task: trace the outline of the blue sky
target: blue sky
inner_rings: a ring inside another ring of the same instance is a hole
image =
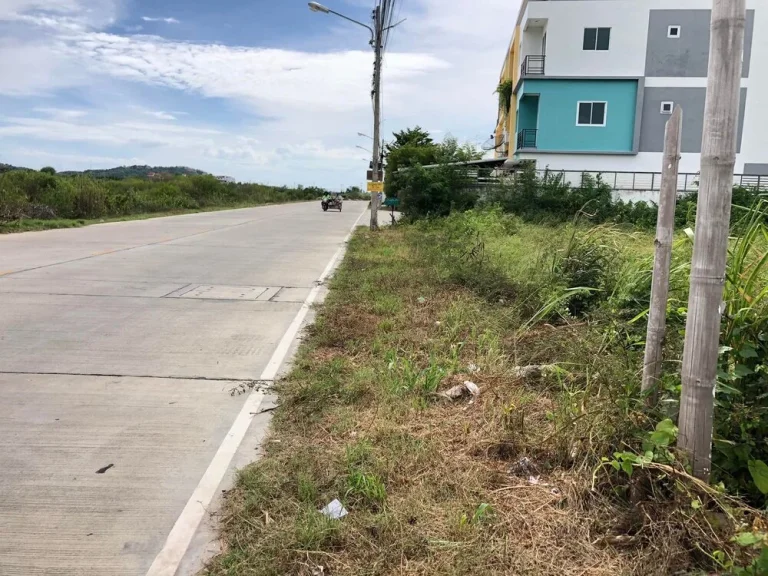
[[[305,0],[0,0],[0,162],[37,168],[50,164],[60,170],[98,168],[128,164],[185,165],[243,180],[279,184],[314,184],[336,188],[363,183],[368,154],[355,146],[369,147],[370,142],[356,135],[371,132],[370,76],[373,61],[366,31],[333,16],[309,12]],[[493,132],[496,116],[495,85],[514,22],[519,0],[400,0],[402,17],[408,19],[393,35],[384,66],[383,135],[418,124],[441,139],[447,134],[479,144]],[[326,0],[327,6],[366,22],[374,0]]]

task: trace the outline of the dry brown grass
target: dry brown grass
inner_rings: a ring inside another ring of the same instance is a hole
[[[279,387],[281,401],[263,459],[242,471],[236,488],[229,495],[223,522],[224,552],[207,568],[210,575],[518,575],[648,575],[682,573],[713,566],[706,553],[725,546],[737,523],[755,518],[732,502],[723,509],[719,497],[674,470],[655,467],[637,471],[631,481],[608,470],[595,472],[601,456],[623,448],[645,421],[616,400],[615,378],[632,378],[635,367],[624,358],[609,355],[591,325],[538,326],[522,337],[511,338],[515,320],[499,305],[487,303],[462,289],[438,283],[427,262],[417,255],[403,230],[391,230],[375,235],[357,234],[319,319],[301,351],[295,370]],[[482,392],[476,400],[445,401],[435,393],[467,379],[478,383]],[[559,362],[561,372],[527,380],[516,377],[515,366]],[[336,497],[343,501],[350,514],[341,521],[327,520],[316,511]],[[704,503],[698,511],[689,505],[697,497]]]

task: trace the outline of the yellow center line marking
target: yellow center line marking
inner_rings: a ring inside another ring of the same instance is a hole
[[[112,253],[116,251],[115,249],[109,249],[111,250],[106,250],[98,252],[93,253],[92,256],[97,256],[104,255]]]
[[[0,277],[5,275],[10,274],[16,272],[13,270],[6,270],[4,271],[0,271]]]

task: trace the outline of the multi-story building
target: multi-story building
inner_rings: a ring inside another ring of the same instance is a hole
[[[513,91],[508,112],[502,104],[496,134],[497,156],[519,160],[535,160],[539,169],[607,171],[657,172],[661,171],[665,125],[675,105],[680,104],[684,112],[681,172],[699,171],[708,67],[712,0],[523,0],[511,43],[506,54],[500,81]],[[749,0],[744,51],[736,172],[768,176],[768,0]]]

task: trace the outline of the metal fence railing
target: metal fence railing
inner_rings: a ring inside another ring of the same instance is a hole
[[[615,191],[620,192],[624,191],[643,192],[659,191],[661,183],[661,173],[648,172],[596,171],[537,170],[537,175],[542,178],[546,173],[550,177],[561,177],[563,182],[575,187],[582,186],[586,177],[597,179],[609,186]],[[768,176],[737,174],[733,177],[734,186],[757,189],[763,191],[768,191]],[[699,187],[699,173],[679,173],[677,187],[679,193],[697,192]]]
[[[543,55],[530,55],[525,57],[521,66],[521,76],[532,75],[545,75],[545,67],[546,57]]]
[[[517,137],[517,150],[530,149],[535,149],[537,146],[537,129],[523,129],[518,132]]]

